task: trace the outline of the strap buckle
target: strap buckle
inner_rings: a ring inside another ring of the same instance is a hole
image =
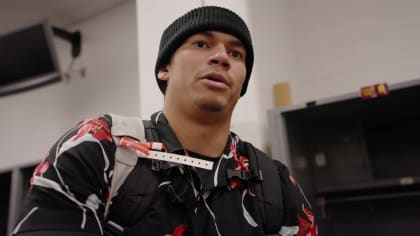
[[[165,161],[153,160],[151,160],[152,164],[151,168],[152,168],[153,171],[167,170],[168,169],[174,165],[170,165],[170,163]]]
[[[251,169],[250,172],[246,172],[242,170],[237,170],[227,169],[227,178],[230,179],[236,178],[240,180],[254,180],[259,182],[263,182],[264,180],[263,175],[261,170],[254,168],[256,169]]]
[[[227,169],[227,178],[230,179],[236,178],[240,180],[250,180],[250,176],[249,173],[242,170],[237,170]]]

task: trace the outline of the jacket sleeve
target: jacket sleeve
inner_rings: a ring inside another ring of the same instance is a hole
[[[283,192],[285,208],[285,220],[282,226],[280,231],[280,235],[285,236],[316,236],[318,235],[316,222],[310,205],[303,192],[296,180],[291,176],[287,167],[278,161],[274,161],[278,169],[280,177],[283,187]]]
[[[49,232],[68,232],[72,235],[103,235],[103,218],[104,206],[107,198],[111,180],[116,148],[110,132],[111,120],[110,116],[105,115],[96,119],[89,119],[82,122],[64,134],[51,149],[48,154],[36,168],[30,181],[30,189],[24,205],[22,214],[14,228],[13,235],[23,234],[30,236],[32,232],[42,233],[47,236]]]

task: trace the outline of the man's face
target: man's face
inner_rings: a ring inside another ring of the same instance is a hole
[[[190,36],[176,51],[171,58],[171,63],[162,68],[158,74],[159,79],[168,81],[165,96],[165,103],[169,102],[173,105],[178,105],[187,107],[192,105],[208,111],[226,111],[231,112],[239,99],[242,86],[246,76],[246,68],[245,63],[246,51],[241,42],[234,36],[225,33],[214,31],[207,31]]]

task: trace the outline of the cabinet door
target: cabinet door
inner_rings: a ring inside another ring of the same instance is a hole
[[[313,147],[311,156],[313,163],[314,178],[316,190],[320,190],[331,187],[339,187],[344,184],[349,184],[367,181],[371,178],[371,172],[369,166],[366,145],[364,138],[363,129],[361,125],[357,123],[350,123],[337,126],[331,126],[327,125],[314,129],[312,133],[312,138]]]

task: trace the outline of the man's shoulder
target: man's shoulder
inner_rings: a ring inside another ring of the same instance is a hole
[[[261,168],[263,171],[268,168],[269,169],[275,169],[277,173],[278,172],[288,172],[288,168],[283,163],[278,160],[273,159],[272,157],[265,152],[256,147],[251,143],[246,141],[241,140],[241,149],[246,153],[243,153],[247,155],[251,162],[253,162],[252,158],[253,159],[254,159],[258,162],[259,168]]]
[[[257,158],[266,160],[270,161],[274,161],[272,159],[267,153],[256,147],[251,143],[243,140],[241,140],[240,143],[239,148],[243,150],[240,150],[244,152],[248,155],[252,155],[256,157]]]

